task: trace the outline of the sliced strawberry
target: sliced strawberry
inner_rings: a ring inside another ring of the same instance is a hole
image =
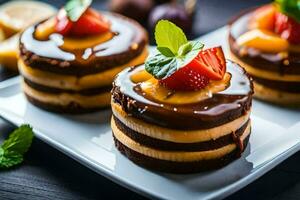
[[[210,80],[206,77],[200,74],[196,68],[190,65],[182,68],[169,77],[160,81],[160,83],[171,89],[177,90],[190,91],[194,91],[199,90],[203,88],[208,85],[209,81]]]
[[[251,20],[250,18],[249,27],[251,29],[266,29],[272,31],[274,30],[275,18],[276,9],[275,8],[273,4],[269,4],[259,8],[254,11]]]
[[[226,72],[226,63],[224,55],[221,47],[216,47],[200,51],[199,53],[191,62],[177,71],[169,77],[160,81],[160,83],[171,89],[178,90],[188,90],[186,91],[195,90],[199,90],[203,88],[208,84],[210,79],[215,80],[221,80]]]
[[[65,10],[66,9],[60,9],[60,11],[58,13],[56,17],[56,22],[57,20],[55,27],[55,31],[60,34],[65,35],[69,34],[70,30],[71,31],[73,24],[74,23],[70,20],[69,19]]]
[[[198,66],[199,73],[200,73],[213,80],[221,80],[223,77],[226,71],[226,62],[225,57],[223,51],[221,47],[216,47],[208,49],[207,49],[203,51],[200,51],[198,55],[189,65],[193,65]]]
[[[278,34],[283,38],[289,41],[290,43],[295,44],[300,44],[300,23],[299,23],[290,17],[281,13],[277,12],[275,16],[275,32]]]
[[[95,35],[98,34],[100,34],[109,31],[110,27],[110,23],[101,15],[95,11],[91,9],[88,9],[73,26],[71,30],[71,34],[75,36]]]

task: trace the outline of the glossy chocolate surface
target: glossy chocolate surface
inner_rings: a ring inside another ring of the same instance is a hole
[[[63,44],[63,36],[55,33],[50,35],[48,40],[42,41],[35,38],[35,30],[37,25],[31,27],[25,30],[20,39],[20,54],[26,65],[46,71],[64,74],[78,75],[79,76],[99,72],[121,65],[125,64],[134,58],[141,54],[148,42],[147,32],[136,22],[128,18],[115,14],[110,14],[106,13],[105,16],[111,21],[111,30],[114,35],[112,39],[90,48],[70,51],[63,50],[60,46]]]
[[[300,74],[300,53],[288,52],[288,57],[284,58],[280,54],[272,53],[263,53],[257,49],[251,48],[243,48],[242,53],[240,52],[242,47],[236,44],[236,40],[239,36],[248,31],[248,23],[252,15],[253,10],[249,12],[241,15],[231,22],[230,25],[229,43],[230,47],[232,53],[236,56],[242,61],[252,66],[253,67],[282,74]],[[289,64],[285,66],[284,62]]]
[[[252,86],[252,82],[249,78],[244,69],[237,64],[227,60],[227,70],[232,76],[229,87],[223,91],[211,95],[211,97],[200,102],[191,104],[176,105],[163,103],[146,96],[141,90],[140,83],[136,84],[131,81],[131,75],[143,69],[144,66],[129,68],[121,72],[117,77],[114,83],[112,93],[113,101],[121,105],[123,109],[126,113],[146,122],[169,128],[186,130],[205,129],[215,127],[229,122],[244,115],[251,107],[253,89]]]

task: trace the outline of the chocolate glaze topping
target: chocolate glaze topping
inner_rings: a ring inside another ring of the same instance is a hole
[[[227,71],[232,74],[232,76],[229,87],[223,91],[214,94],[209,98],[200,102],[191,104],[178,105],[162,103],[143,95],[139,84],[136,84],[131,81],[131,75],[145,67],[143,66],[129,68],[121,72],[117,77],[113,84],[112,97],[113,101],[121,106],[126,113],[146,122],[169,128],[185,130],[189,130],[206,129],[218,126],[229,122],[240,117],[250,110],[252,99],[253,89],[252,82],[243,68],[231,61],[227,61]]]
[[[265,70],[275,72],[282,74],[300,74],[300,53],[288,52],[287,58],[281,54],[273,53],[265,53],[253,48],[244,48],[236,44],[236,40],[239,36],[248,31],[249,31],[248,26],[249,21],[253,11],[251,11],[243,14],[234,19],[230,24],[229,41],[230,48],[232,53],[236,56],[242,61],[256,68]]]
[[[123,16],[117,14],[105,13],[105,16],[112,22],[111,30],[114,34],[113,38],[110,40],[90,48],[82,50],[67,51],[62,49],[59,47],[63,39],[63,35],[55,34],[50,35],[49,40],[43,41],[36,39],[34,35],[37,25],[31,27],[25,30],[20,39],[20,57],[24,60],[25,64],[31,67],[46,71],[63,74],[67,74],[81,76],[100,72],[121,65],[128,63],[131,60],[141,54],[148,42],[147,32],[136,22]]]

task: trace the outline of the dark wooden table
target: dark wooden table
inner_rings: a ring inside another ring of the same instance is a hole
[[[38,139],[34,139],[32,147],[26,157],[25,161],[22,165],[7,171],[0,171],[0,199],[21,199],[25,200],[44,199],[116,199],[143,199],[143,197],[120,186],[86,168]],[[229,199],[284,199],[293,200],[300,199],[300,153],[297,153],[280,165],[253,183],[228,198]],[[198,0],[198,12],[195,23],[195,34],[198,35],[204,34],[225,24],[229,18],[242,9],[268,2],[270,0],[228,0],[224,1],[218,0]],[[8,123],[0,120],[0,140],[7,135],[14,127]],[[13,74],[0,68],[0,80],[3,80],[13,75]],[[95,6],[99,8],[105,8],[105,1],[94,1]],[[52,5],[60,6],[65,1],[51,0]]]

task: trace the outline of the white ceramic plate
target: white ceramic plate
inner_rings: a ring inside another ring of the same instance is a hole
[[[46,112],[31,105],[27,102],[20,90],[19,83],[19,77],[4,82],[0,83],[0,115],[7,120],[17,125],[24,123],[28,123],[33,126],[37,137],[63,152],[91,169],[115,182],[135,191],[148,196],[166,199],[218,199],[223,198],[229,195],[250,183],[299,150],[300,132],[300,111],[285,109],[254,101],[252,119],[252,134],[250,140],[250,144],[242,157],[229,165],[219,170],[203,173],[188,175],[176,175],[153,172],[140,167],[134,164],[118,152],[114,146],[109,122],[111,114],[109,110],[98,113],[87,115],[77,116],[59,115]],[[213,46],[222,44],[226,52],[228,48],[226,42],[227,32],[227,26],[202,37],[201,40],[208,46]]]

